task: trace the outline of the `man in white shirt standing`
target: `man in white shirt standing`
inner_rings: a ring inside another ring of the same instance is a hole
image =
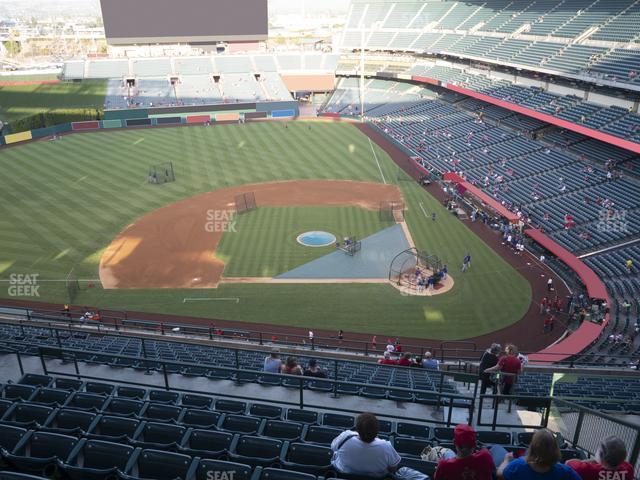
[[[343,432],[332,441],[331,448],[333,452],[332,465],[339,473],[367,476],[373,478],[383,478],[391,474],[395,479],[410,480],[428,480],[428,476],[415,470],[400,466],[401,458],[389,441],[378,439],[377,435],[379,431],[379,423],[374,414],[366,412],[359,415],[356,420],[355,431],[348,430]]]

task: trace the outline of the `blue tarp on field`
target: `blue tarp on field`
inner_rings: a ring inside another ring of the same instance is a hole
[[[401,226],[396,224],[372,235],[362,240],[362,249],[352,257],[339,250],[302,265],[275,277],[277,279],[321,279],[325,278],[356,279],[382,279],[387,278],[391,262],[396,255],[410,247],[409,243]]]

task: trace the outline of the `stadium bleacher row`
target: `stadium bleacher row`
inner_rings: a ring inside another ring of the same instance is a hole
[[[202,367],[185,367],[178,365],[167,365],[168,373],[207,377],[213,380],[232,379],[230,371],[215,367],[241,368],[245,371],[234,377],[235,381],[246,383],[252,382],[267,385],[281,385],[298,389],[299,382],[261,374],[265,356],[265,352],[238,350],[237,365],[234,351],[226,348],[171,342],[144,340],[144,347],[140,338],[132,337],[104,336],[60,331],[57,338],[51,337],[49,329],[29,327],[25,330],[8,324],[1,324],[0,329],[0,343],[5,351],[19,351],[25,354],[37,355],[39,347],[55,347],[59,345],[65,348],[82,350],[77,359],[92,364],[104,364],[122,368],[132,368],[143,371],[161,369],[159,362],[185,362],[202,365]],[[339,362],[336,368],[328,362],[321,365],[327,372],[328,378],[341,381],[337,387],[339,393],[364,396],[368,398],[401,400],[437,404],[437,392],[457,394],[456,385],[437,371],[406,369],[392,369],[381,366],[359,362]],[[334,386],[321,380],[309,380],[304,386],[310,390],[332,392]],[[118,355],[137,357],[138,361],[112,358]],[[298,359],[305,365],[310,357],[303,356]],[[415,389],[414,393],[393,389],[395,388]],[[352,383],[370,384],[364,388]]]
[[[36,374],[26,374],[16,383],[3,384],[0,416],[1,478],[14,478],[4,475],[7,470],[45,476],[55,475],[71,479],[93,480],[110,478],[133,479],[151,478],[159,480],[180,478],[202,480],[213,478],[210,472],[233,472],[242,479],[307,480],[337,475],[331,464],[331,441],[343,431],[355,427],[355,416],[348,414],[293,408],[253,401],[232,400],[187,392],[139,387]],[[453,428],[428,422],[379,419],[380,438],[389,440],[402,458],[402,464],[432,476],[437,463],[421,460],[421,453],[426,446],[453,447]],[[500,445],[515,453],[529,446],[533,432],[479,429],[476,436],[480,445]],[[586,456],[581,450],[572,447],[558,434],[563,460]]]
[[[338,62],[338,55],[315,53],[308,54],[250,55],[230,55],[190,57],[139,58],[71,60],[64,63],[62,77],[65,80],[98,79],[96,78],[152,77],[192,75],[235,74],[270,72],[304,71],[309,72],[334,72]]]
[[[125,81],[118,79],[109,79],[107,87],[107,93],[105,99],[105,107],[110,109],[135,107],[149,107],[187,105],[212,104],[225,102],[245,102],[291,100],[291,95],[280,77],[276,72],[263,74],[259,77],[249,73],[229,73],[221,75],[216,79],[209,75],[186,75],[180,77],[172,83],[168,77],[138,77],[134,86],[128,87]]]
[[[432,63],[424,64],[418,62],[410,69],[406,73],[411,75],[432,78],[442,82],[454,84],[495,98],[510,103],[514,103],[551,116],[638,143],[640,139],[640,115],[618,106],[607,106],[585,101],[579,97],[571,95],[565,96],[551,93],[540,88],[514,84],[508,81],[494,79],[480,73],[469,73],[453,66],[436,65]]]
[[[392,0],[360,0],[352,2],[341,46],[348,50],[361,48],[362,44],[369,50],[425,52],[480,59],[527,68],[636,84],[640,81],[638,74],[640,8],[635,0],[597,0],[585,2],[578,0],[553,1],[539,0],[533,2],[498,0],[487,2],[477,0],[461,1],[396,2]]]
[[[247,55],[114,59],[91,59],[84,61],[71,60],[64,64],[61,78],[69,82],[85,79],[108,79],[105,107],[111,109],[135,107],[194,105],[227,102],[247,102],[291,100],[291,96],[280,75],[288,73],[333,74],[337,66],[338,56],[329,54],[288,54],[284,55]],[[134,79],[134,85],[130,86],[125,82],[130,79]]]
[[[205,377],[212,381],[231,380],[239,384],[254,383],[265,386],[299,389],[300,383],[297,378],[261,374],[266,353],[252,350],[239,350],[223,347],[147,339],[132,336],[101,335],[78,331],[60,330],[54,335],[46,328],[0,324],[0,345],[3,352],[19,352],[24,355],[38,355],[40,347],[69,349],[68,359],[74,358],[89,365],[107,365],[116,369],[130,369],[141,372],[162,372],[190,377]],[[326,372],[328,380],[337,380],[336,393],[343,395],[356,395],[365,399],[385,399],[403,402],[415,402],[427,405],[449,404],[447,396],[458,395],[452,401],[453,407],[466,408],[470,404],[459,392],[457,383],[445,373],[434,370],[384,366],[356,361],[341,360],[336,363],[327,359],[319,359],[319,366]],[[581,376],[564,388],[562,382],[556,382],[552,389],[552,374],[529,371],[518,378],[517,393],[522,394],[549,395],[552,391],[556,397],[570,399],[578,404],[607,411],[640,413],[640,379]],[[333,383],[320,379],[304,378],[303,388],[314,391],[330,393],[334,391]],[[36,399],[38,393],[34,387],[20,387],[24,401]],[[619,392],[625,403],[607,401],[610,391]],[[305,365],[310,357],[301,354],[299,361]],[[224,367],[242,369],[235,374]],[[586,400],[581,392],[592,392]],[[594,381],[603,388],[592,389]],[[0,393],[0,398],[7,398],[7,392]],[[190,363],[186,367],[172,362]]]

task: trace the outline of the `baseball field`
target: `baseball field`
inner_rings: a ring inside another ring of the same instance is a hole
[[[65,136],[61,140],[35,142],[0,151],[0,281],[0,298],[62,303],[68,300],[68,278],[77,279],[80,288],[73,301],[76,305],[330,330],[431,339],[469,339],[510,326],[523,317],[531,305],[531,287],[527,279],[415,182],[402,180],[404,174],[381,147],[352,124],[313,121],[291,121],[191,127],[106,131]],[[415,248],[438,256],[448,267],[455,284],[447,293],[425,297],[406,296],[386,282],[277,282],[277,276],[335,252],[334,245],[311,249],[295,241],[300,233],[317,229],[333,233],[337,239],[352,235],[362,239],[387,230],[394,222],[380,216],[377,207],[381,200],[400,200],[406,204],[404,219]],[[148,182],[149,167],[171,161],[177,180],[161,185]],[[245,192],[255,193],[258,208],[236,216],[230,215],[234,197]],[[459,269],[466,253],[472,254],[472,268],[463,274]],[[12,288],[27,278],[38,286],[35,291]]]

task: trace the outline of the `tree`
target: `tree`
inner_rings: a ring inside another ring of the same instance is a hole
[[[21,46],[19,42],[14,40],[7,40],[9,41],[4,41],[3,44],[7,52],[10,56],[14,56],[20,53],[21,49]]]

